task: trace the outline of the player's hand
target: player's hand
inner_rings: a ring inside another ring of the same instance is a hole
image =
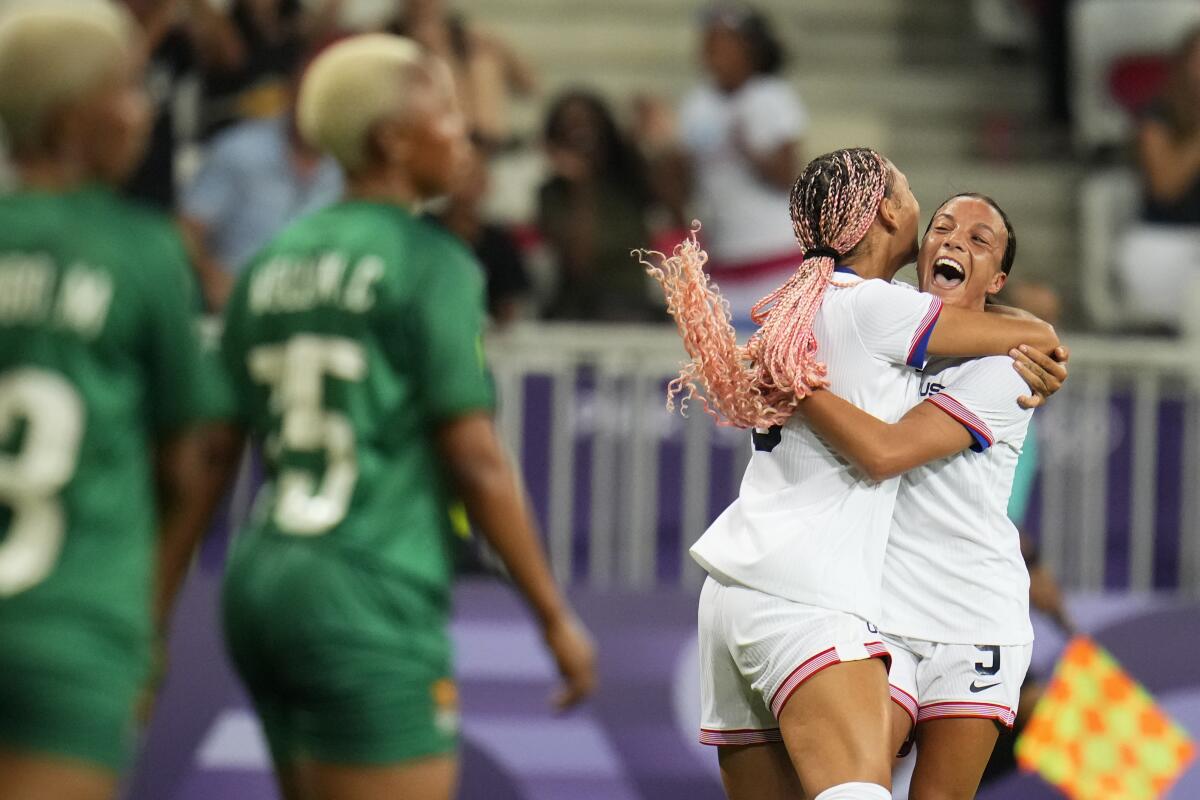
[[[595,648],[590,635],[574,615],[567,613],[550,622],[544,630],[544,638],[554,657],[563,680],[563,685],[555,695],[553,703],[558,710],[565,710],[575,706],[594,691],[597,682],[595,668]]]
[[[1018,403],[1022,408],[1029,409],[1040,407],[1048,398],[1059,390],[1068,377],[1069,348],[1060,345],[1052,355],[1046,355],[1032,348],[1024,345],[1009,352],[1014,361],[1014,368],[1031,389],[1033,395],[1018,397]]]

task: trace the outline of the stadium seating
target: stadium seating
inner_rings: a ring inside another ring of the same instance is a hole
[[[1137,218],[1140,205],[1140,190],[1136,173],[1127,167],[1095,172],[1085,179],[1080,188],[1079,247],[1082,294],[1086,309],[1093,323],[1104,329],[1110,330],[1140,322],[1120,303],[1118,286],[1116,281],[1114,258],[1120,235]]]
[[[1070,19],[1072,92],[1075,126],[1074,137],[1076,146],[1084,155],[1124,144],[1128,139],[1131,129],[1130,103],[1144,97],[1145,86],[1131,98],[1127,93],[1130,82],[1137,84],[1153,77],[1154,58],[1171,52],[1187,30],[1200,23],[1200,4],[1192,0],[1082,0],[1072,6]]]

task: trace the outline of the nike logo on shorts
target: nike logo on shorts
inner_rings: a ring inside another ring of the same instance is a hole
[[[969,688],[971,693],[976,693],[995,687],[1001,684],[998,682],[989,684],[981,685],[977,685],[973,681]]]

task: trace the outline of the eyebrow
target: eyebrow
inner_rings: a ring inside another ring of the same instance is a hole
[[[999,236],[998,231],[988,224],[984,222],[979,222],[972,226],[971,230],[977,230],[981,228],[994,236]],[[938,211],[931,221],[931,225],[936,222],[941,218],[945,218],[952,222],[958,222],[950,212]]]

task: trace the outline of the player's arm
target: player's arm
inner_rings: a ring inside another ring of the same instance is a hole
[[[865,349],[877,358],[892,364],[922,368],[930,354],[948,356],[973,357],[1007,354],[1022,344],[1040,352],[1051,353],[1060,345],[1053,328],[1045,322],[947,306],[936,296],[880,281],[866,281],[856,289],[850,306],[856,330]]]
[[[434,428],[439,451],[458,496],[478,530],[498,554],[542,625],[545,638],[566,684],[556,700],[561,708],[574,704],[594,690],[594,646],[551,576],[517,471],[505,453],[490,417],[495,395],[484,363],[481,341],[484,284],[482,271],[461,244],[434,238],[429,240],[421,292],[390,316],[406,329],[395,339],[418,343],[417,348],[396,352],[396,359],[411,359],[425,393],[422,400]]]
[[[196,547],[208,529],[213,513],[236,474],[244,440],[242,432],[233,425],[213,423],[161,438],[156,448],[156,485],[159,514],[159,531],[154,603],[155,630],[161,635],[165,635],[175,600],[186,576]]]
[[[920,403],[896,423],[887,423],[827,390],[819,390],[800,403],[799,412],[805,421],[825,442],[871,480],[885,480],[925,464],[960,452],[973,444],[974,438],[963,425],[929,402]]]
[[[517,587],[526,598],[536,615],[566,683],[555,700],[560,709],[574,705],[592,692],[596,683],[594,646],[554,581],[542,550],[531,511],[517,473],[504,451],[490,416],[479,411],[442,423],[437,436],[440,451],[458,494],[479,531],[500,557]]]
[[[146,324],[148,392],[153,401],[150,406],[159,530],[153,612],[159,634],[164,634],[174,598],[188,570],[195,547],[205,531],[236,466],[241,439],[230,423],[235,411],[231,388],[214,350],[202,344],[200,328],[195,319],[195,287],[178,233],[164,225],[160,236],[146,242],[153,269],[147,268]]]
[[[1061,345],[1052,325],[1035,318],[1027,318],[944,306],[929,338],[928,351],[932,355],[971,357],[1006,354],[1022,345],[1042,353],[1052,353]]]

